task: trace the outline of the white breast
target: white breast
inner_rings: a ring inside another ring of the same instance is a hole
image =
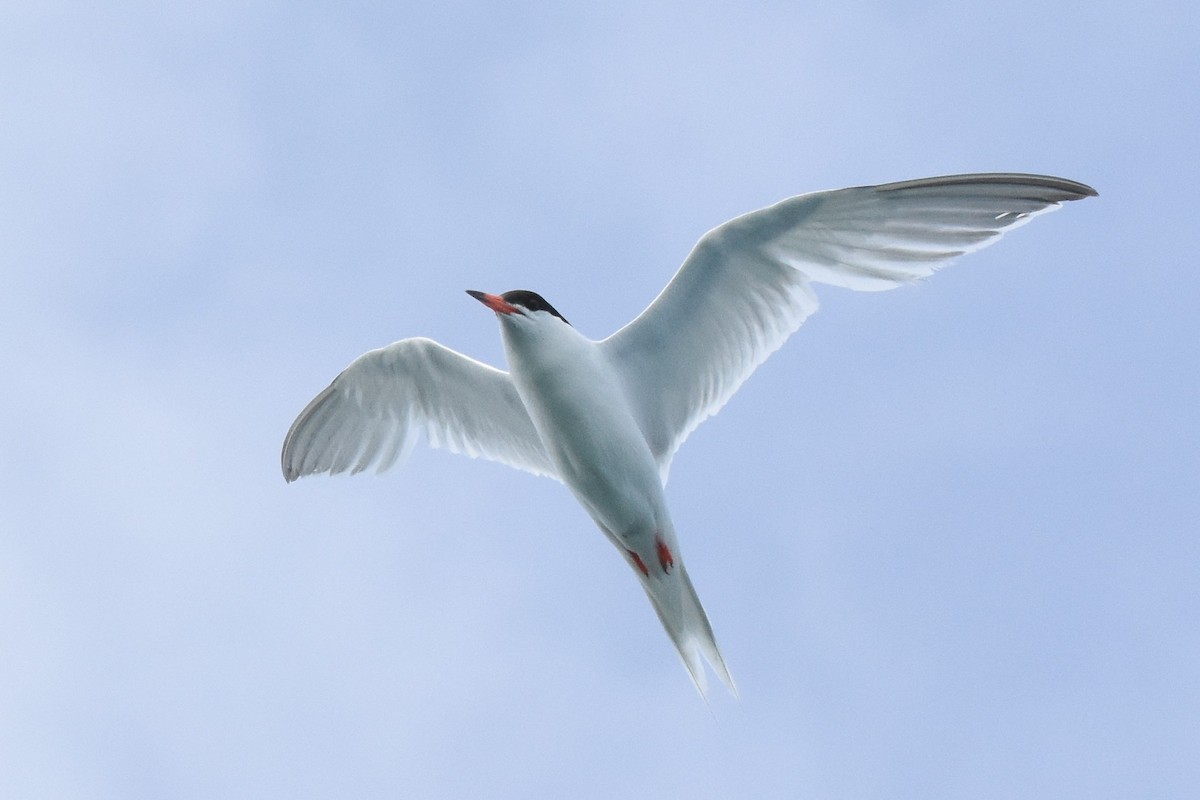
[[[565,482],[600,526],[622,540],[639,539],[669,525],[657,464],[632,413],[622,385],[599,347],[568,325],[547,315],[528,318],[505,318],[503,328],[506,353],[513,379],[546,449]]]

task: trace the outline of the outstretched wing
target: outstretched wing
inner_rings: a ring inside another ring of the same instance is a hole
[[[1065,202],[1097,194],[1091,187],[1061,178],[1019,174],[973,174],[942,177],[813,193],[794,197],[727,222],[702,237],[669,284],[641,315],[601,343],[622,380],[665,482],[673,454],[694,428],[721,408],[742,382],[819,307],[811,281],[862,291],[886,290],[924,278],[956,257],[992,244],[1004,233]]]
[[[284,440],[281,459],[284,478],[290,482],[301,476],[317,473],[359,472],[373,465],[382,472],[408,453],[419,431],[424,433],[432,446],[499,462],[536,474],[558,478],[508,373],[464,356],[429,339],[413,337],[367,353],[355,360],[299,414]]]

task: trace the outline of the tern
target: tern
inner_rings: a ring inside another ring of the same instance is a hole
[[[704,660],[735,696],[735,686],[686,569],[664,491],[673,456],[690,433],[725,404],[743,381],[819,308],[813,282],[862,291],[886,290],[923,279],[955,258],[994,243],[1001,235],[1066,202],[1098,194],[1090,186],[1057,177],[1009,173],[956,175],[803,194],[732,219],[703,235],[666,287],[637,318],[603,340],[588,339],[538,293],[522,289],[498,294],[467,291],[498,317],[508,368],[506,373],[425,338],[408,338],[358,357],[306,406],[289,429],[282,448],[282,471],[288,483],[304,475],[388,469],[407,454],[420,433],[434,446],[494,461],[562,481],[633,570],[701,695],[708,697]]]

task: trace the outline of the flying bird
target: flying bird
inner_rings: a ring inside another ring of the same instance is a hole
[[[281,457],[284,477],[290,482],[304,475],[389,468],[405,455],[421,432],[433,446],[499,462],[564,483],[633,570],[701,695],[708,696],[704,659],[732,693],[737,691],[685,566],[664,493],[672,458],[689,433],[726,403],[743,381],[819,307],[812,283],[823,283],[859,291],[885,290],[923,279],[958,256],[986,247],[1005,233],[1066,202],[1098,194],[1091,187],[1063,178],[1024,174],[966,174],[803,194],[730,220],[703,235],[669,283],[639,316],[605,339],[594,341],[579,333],[555,307],[533,291],[467,292],[498,317],[509,371],[488,366],[426,338],[408,338],[358,357],[302,410],[285,437]]]

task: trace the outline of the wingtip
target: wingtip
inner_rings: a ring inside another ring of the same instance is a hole
[[[285,440],[280,457],[280,466],[282,475],[286,483],[291,483],[299,477],[298,472],[290,462],[289,453],[289,447],[291,436],[290,430],[288,436]]]
[[[1087,184],[1056,176],[1028,173],[968,173],[933,177],[882,184],[874,187],[877,191],[886,192],[918,188],[952,187],[972,184],[1015,185],[1053,190],[1065,195],[1054,202],[1062,202],[1098,196],[1097,190]]]
[[[303,476],[300,468],[291,457],[286,441],[284,451],[281,456],[281,473],[286,483],[291,483]]]

